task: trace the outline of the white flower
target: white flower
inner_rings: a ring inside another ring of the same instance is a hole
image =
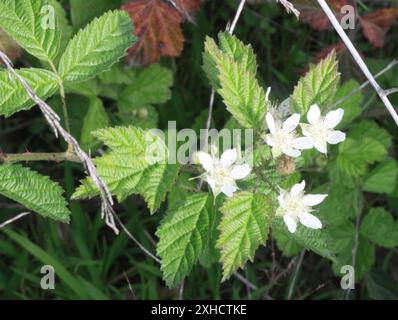
[[[236,149],[229,149],[222,154],[220,159],[217,157],[201,151],[197,153],[198,160],[206,171],[201,177],[209,184],[215,196],[216,196],[222,192],[228,197],[232,197],[234,192],[238,190],[235,180],[243,179],[249,175],[251,171],[249,164],[235,164],[238,157]]]
[[[340,108],[336,110],[330,112],[324,117],[322,117],[318,105],[315,104],[311,106],[307,114],[307,117],[309,124],[300,124],[304,135],[310,139],[314,147],[320,152],[326,154],[327,152],[327,143],[332,144],[337,144],[345,140],[346,134],[338,130],[333,130],[341,121],[344,114],[344,110]]]
[[[297,157],[301,155],[300,149],[310,149],[313,147],[310,139],[305,137],[296,137],[295,130],[299,123],[300,119],[300,115],[296,113],[292,115],[282,123],[281,121],[276,121],[271,113],[266,113],[266,122],[271,133],[265,136],[265,141],[268,145],[272,147],[272,153],[274,157],[279,157],[282,153],[288,156],[293,157]]]
[[[318,218],[311,214],[313,210],[311,207],[321,203],[327,196],[326,194],[312,194],[304,195],[305,181],[303,180],[302,182],[293,186],[289,192],[285,190],[281,189],[278,197],[279,207],[276,214],[283,217],[283,219],[288,228],[291,233],[295,233],[297,226],[297,221],[309,228],[316,229],[322,228],[322,223]]]

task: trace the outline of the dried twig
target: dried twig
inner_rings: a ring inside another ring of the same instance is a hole
[[[29,85],[24,78],[19,75],[14,69],[11,61],[6,54],[0,51],[0,58],[4,63],[10,75],[19,81],[31,99],[37,104],[53,131],[56,137],[60,134],[63,138],[72,148],[74,152],[86,169],[94,184],[99,189],[101,200],[101,214],[107,225],[118,235],[119,231],[115,224],[114,217],[115,213],[112,207],[113,203],[112,196],[107,186],[97,173],[96,169],[91,159],[80,147],[76,139],[67,132],[60,123],[60,118],[47,103],[40,98]]]
[[[237,10],[235,16],[231,25],[228,29],[229,34],[232,35],[243,10],[246,0],[241,0]]]
[[[293,13],[298,18],[300,14],[300,12],[296,9],[292,3],[286,0],[277,0],[277,2],[280,2],[285,8],[288,14],[289,13]]]
[[[30,212],[25,212],[21,213],[14,217],[6,221],[1,224],[0,225],[0,229],[14,222],[15,221],[20,219],[24,217],[25,216],[30,214]]]
[[[381,99],[394,120],[398,126],[398,115],[395,110],[387,96],[386,91],[383,90],[373,76],[367,66],[358,52],[336,18],[334,14],[328,5],[325,0],[317,0],[322,9],[329,19],[333,26],[336,31],[341,38],[353,57],[356,62],[371,84]]]
[[[387,96],[393,94],[398,93],[398,88],[393,88],[391,89],[385,90],[385,92]]]
[[[235,272],[234,275],[237,279],[247,286],[248,288],[252,290],[256,290],[258,289],[256,285],[255,285],[246,278],[239,273],[237,272]]]
[[[332,105],[331,105],[329,109],[332,109],[344,102],[352,96],[359,92],[371,83],[367,81],[363,83],[359,86],[359,87],[355,89]],[[379,78],[382,75],[391,69],[396,65],[398,64],[398,60],[394,60],[391,62],[384,68],[374,76],[375,79]],[[391,94],[391,90],[387,90],[386,93],[387,95]]]

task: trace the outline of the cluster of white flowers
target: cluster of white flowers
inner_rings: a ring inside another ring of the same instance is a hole
[[[341,108],[328,113],[323,118],[318,105],[312,105],[307,114],[308,124],[300,123],[300,115],[296,113],[290,116],[284,121],[277,120],[271,113],[266,113],[266,121],[270,133],[264,137],[265,141],[272,149],[272,153],[275,158],[283,154],[293,158],[301,156],[301,150],[315,148],[322,153],[327,154],[327,144],[337,144],[345,140],[345,133],[334,129],[342,120],[345,111]],[[200,177],[208,183],[216,198],[221,192],[230,198],[239,189],[235,181],[248,177],[251,171],[251,167],[242,161],[238,164],[238,154],[236,149],[229,149],[224,152],[219,159],[214,153],[210,154],[201,151],[197,153],[197,158],[205,171]],[[304,194],[305,180],[300,183],[296,184],[288,191],[281,189],[278,197],[279,207],[275,215],[282,217],[288,229],[292,233],[296,232],[298,222],[309,228],[316,229],[323,228],[320,220],[312,214],[312,206],[318,205],[326,198],[327,194]],[[296,130],[299,124],[302,130],[303,137],[297,136]],[[269,89],[266,94],[268,100]]]
[[[272,153],[274,157],[279,157],[282,153],[290,157],[299,157],[301,154],[301,150],[315,148],[322,153],[327,154],[327,144],[337,144],[345,140],[345,133],[334,129],[341,121],[344,114],[344,110],[340,108],[336,110],[328,112],[323,118],[317,104],[311,106],[307,114],[308,124],[300,123],[300,116],[297,112],[283,122],[275,119],[271,113],[266,113],[266,121],[270,134],[265,135],[265,141],[272,149]],[[304,137],[298,137],[296,131],[299,124],[302,130]]]

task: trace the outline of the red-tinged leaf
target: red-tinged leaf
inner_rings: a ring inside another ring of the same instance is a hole
[[[306,66],[299,70],[299,73],[304,76],[309,70],[310,64],[314,64],[318,64],[319,62],[327,57],[334,51],[335,51],[336,57],[339,61],[340,56],[345,52],[347,51],[347,49],[343,42],[339,42],[331,45],[323,49],[315,55],[316,56],[312,59],[311,63],[306,65]]]
[[[198,9],[201,1],[197,0],[136,0],[122,6],[122,9],[128,12],[135,26],[135,34],[139,39],[137,43],[129,50],[128,60],[133,63],[147,65],[157,62],[162,56],[178,57],[183,50],[184,38],[181,26],[183,19],[192,19],[190,15]]]
[[[323,12],[321,8],[317,2],[313,0],[295,0],[297,1],[292,1],[295,6],[300,12],[300,20],[305,23],[310,25],[314,29],[319,31],[323,31],[330,30],[332,26],[331,25],[328,18]],[[348,4],[348,0],[328,0],[327,2],[335,14],[337,19],[340,20],[344,16],[340,11],[342,7]]]
[[[319,62],[327,57],[333,50],[337,53],[336,54],[337,58],[339,55],[340,54],[346,51],[346,47],[344,43],[343,42],[339,42],[331,45],[321,50],[315,57],[313,63],[317,64]]]
[[[360,24],[361,22],[362,30],[364,35],[374,47],[379,48],[383,47],[385,40],[385,36],[387,32],[394,23],[398,17],[398,8],[387,8],[385,9],[381,9],[369,14],[363,16],[359,18]]]

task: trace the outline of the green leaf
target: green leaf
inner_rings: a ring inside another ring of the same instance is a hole
[[[162,67],[158,64],[154,64],[132,75],[132,83],[126,87],[126,88],[122,93],[118,102],[119,109],[127,110],[133,107],[143,107],[148,105],[161,104],[167,102],[171,97],[171,93],[170,88],[173,83],[173,78],[172,73],[169,69]]]
[[[136,80],[137,75],[137,71],[134,71],[136,70],[130,68],[122,62],[121,62],[114,65],[113,65],[111,69],[107,71],[102,73],[98,76],[102,83],[106,85],[117,84],[123,85],[123,84],[127,85],[132,84],[132,82]],[[143,70],[147,70],[147,67],[146,69]]]
[[[161,259],[161,269],[163,273],[163,277],[168,287],[174,287],[182,281],[184,277],[189,274],[193,266],[198,260],[205,248],[208,241],[209,231],[210,212],[209,207],[211,204],[210,197],[204,193],[198,193],[189,196],[178,206],[168,212],[157,231],[156,234],[159,238],[157,249],[157,253]]]
[[[370,297],[375,300],[398,300],[398,282],[393,276],[388,273],[381,270],[376,271],[372,271],[367,275],[366,280],[366,286]]]
[[[283,233],[289,238],[295,241],[302,246],[320,255],[333,261],[335,260],[335,251],[333,245],[334,240],[331,236],[327,228],[317,229],[311,229],[299,224],[295,233],[290,233],[284,223],[282,218],[276,217],[273,221],[272,225],[272,229],[279,233]]]
[[[101,15],[107,11],[118,8],[121,4],[121,0],[69,0],[70,4],[71,19],[74,26],[76,30],[77,30],[83,27],[93,19]]]
[[[221,219],[221,213],[219,208],[222,203],[223,199],[219,197],[213,200],[213,206],[209,209],[211,210],[210,214],[209,231],[208,229],[209,235],[208,240],[205,248],[199,259],[200,264],[205,268],[209,268],[213,265],[218,263],[220,260],[220,252],[217,246],[217,241],[219,237],[220,233],[217,227],[220,223]]]
[[[398,246],[398,223],[394,219],[391,214],[386,211],[380,207],[378,208],[371,208],[369,212],[365,217],[362,222],[360,230],[361,234],[376,244],[388,248],[393,248]]]
[[[276,241],[277,246],[282,252],[284,256],[291,257],[296,255],[304,248],[300,245],[285,233],[283,232],[279,232],[275,229],[272,235],[273,237]]]
[[[61,34],[60,37],[60,42],[59,49],[57,55],[55,59],[55,64],[57,65],[61,56],[63,53],[69,41],[72,37],[74,33],[73,29],[68,20],[67,15],[63,6],[57,1],[59,0],[47,0],[49,4],[50,5],[54,7],[56,19],[57,19],[57,28],[59,28]]]
[[[319,206],[317,215],[321,220],[326,222],[330,225],[338,225],[350,218],[355,217],[360,210],[360,206],[361,194],[359,188],[354,185],[347,186],[335,180],[330,187],[326,186],[321,190],[316,189],[316,193],[327,193],[328,197]]]
[[[66,93],[70,93],[85,96],[91,99],[97,97],[100,93],[102,88],[100,83],[98,79],[97,78],[93,78],[82,82],[66,82],[64,86],[65,88]]]
[[[83,147],[87,150],[92,149],[94,150],[99,144],[98,140],[94,139],[93,133],[99,129],[106,128],[109,124],[109,118],[101,99],[95,98],[91,100],[86,116],[84,117],[82,131],[80,140]]]
[[[365,177],[365,181],[363,185],[363,190],[368,192],[381,193],[391,194],[394,192],[397,179],[398,171],[398,166],[395,160],[390,160],[380,164],[375,168]]]
[[[321,110],[325,108],[330,104],[334,97],[340,80],[340,75],[338,71],[338,63],[334,52],[316,65],[311,65],[307,74],[302,78],[299,81],[295,88],[291,98],[292,111],[300,113],[301,115],[305,115],[312,104],[318,104]]]
[[[157,64],[156,64],[137,72],[132,72],[124,76],[129,78],[130,83],[121,93],[117,103],[119,112],[119,116],[123,124],[128,125],[132,125],[143,128],[153,128],[157,127],[158,117],[158,113],[153,105],[158,104],[163,104],[171,98],[171,94],[170,87],[172,86],[173,82],[172,72],[168,69],[164,68]]]
[[[268,103],[266,100],[264,90],[258,83],[254,74],[248,71],[245,71],[241,64],[235,61],[227,55],[223,55],[218,65],[219,77],[221,88],[217,91],[222,97],[227,109],[236,119],[243,126],[249,128],[259,128],[263,125],[264,118],[268,108]]]
[[[254,53],[253,49],[250,44],[246,45],[238,39],[235,35],[231,35],[225,32],[224,33],[220,33],[219,37],[220,47],[223,53],[224,53],[231,57],[235,62],[239,63],[242,68],[246,71],[256,74],[257,72],[257,66],[256,57]]]
[[[143,195],[148,204],[151,213],[157,210],[161,203],[172,186],[178,174],[178,165],[167,164],[168,151],[163,140],[152,133],[135,127],[118,127],[98,130],[94,135],[106,144],[110,149],[105,155],[94,159],[98,173],[107,184],[112,194],[116,195],[119,201],[123,201],[130,195],[137,193]],[[91,198],[98,195],[98,191],[94,186],[90,179],[82,180],[81,186],[74,192],[73,199]]]
[[[255,252],[260,245],[265,245],[267,239],[269,228],[269,222],[272,209],[266,197],[261,194],[255,194],[248,192],[240,192],[233,197],[227,200],[221,209],[222,215],[221,222],[218,228],[221,233],[216,245],[221,251],[221,260],[223,272],[223,281],[229,278],[238,269],[243,267],[248,260],[253,261]]]
[[[178,203],[187,197],[190,193],[195,191],[197,186],[194,180],[190,179],[192,177],[187,173],[182,172],[178,177],[176,180],[175,184],[170,192],[168,196],[168,206],[170,209],[177,205]]]
[[[55,19],[55,25],[51,27],[51,11],[45,9],[50,9],[54,7],[49,6],[49,2],[45,0],[2,0],[0,3],[0,26],[29,53],[40,59],[48,62],[53,60],[56,56],[58,52],[60,43],[60,37],[61,33],[57,19]],[[54,18],[56,18],[55,11]]]
[[[358,123],[354,125],[351,129],[349,133],[349,137],[360,140],[365,136],[371,138],[376,141],[380,143],[388,150],[392,143],[392,138],[387,130],[378,126],[376,122],[369,120],[363,120]]]
[[[109,11],[99,18],[95,19],[88,25],[84,29],[80,30],[70,42],[61,58],[59,66],[59,72],[62,78],[66,81],[81,81],[89,79],[100,73],[108,70],[114,64],[125,55],[128,48],[133,44],[136,39],[132,34],[133,30],[131,19],[126,12],[118,11]]]
[[[66,223],[69,223],[70,217],[70,212],[66,205],[66,201],[63,196],[63,189],[56,183],[52,181],[47,177],[30,170],[19,165],[0,165],[0,194],[1,194],[23,205],[28,209],[32,210],[45,217],[49,217],[52,219]]]
[[[140,128],[147,129],[152,129],[157,127],[159,115],[155,107],[151,106],[139,107],[138,106],[134,107],[130,106],[125,108],[121,105],[118,105],[119,110],[118,115],[120,122],[124,125],[133,125]]]
[[[363,137],[362,139],[356,140],[349,138],[345,141],[339,145],[339,153],[337,159],[337,164],[340,169],[344,172],[352,176],[357,176],[366,174],[367,165],[383,159],[387,153],[385,146],[379,142],[371,138]]]
[[[28,110],[36,104],[29,97],[21,83],[6,71],[0,71],[0,114],[8,117],[17,112],[23,110]],[[40,98],[46,99],[57,91],[58,87],[58,83],[56,75],[52,72],[41,69],[29,68],[31,69],[21,69],[16,72],[22,77],[23,77]]]
[[[220,42],[220,49],[217,45],[214,40],[208,37],[205,43],[205,50],[203,56],[203,68],[207,75],[212,85],[223,98],[228,110],[238,121],[242,126],[252,128],[258,128],[262,126],[265,114],[268,108],[268,101],[266,101],[264,91],[260,86],[256,78],[257,67],[256,60],[253,50],[250,45],[245,45],[235,37],[225,33],[219,34]]]
[[[247,71],[255,75],[257,72],[257,68],[256,57],[252,48],[251,45],[246,45],[239,40],[236,36],[224,32],[219,34],[220,48],[219,48],[214,40],[210,37],[206,37],[205,46],[205,50],[203,54],[203,69],[207,75],[211,84],[215,89],[219,89],[220,87],[218,76],[217,64],[219,64],[223,55],[227,55],[236,62],[240,64],[242,71]]]
[[[344,111],[344,117],[338,127],[343,128],[349,124],[357,117],[361,114],[362,110],[361,107],[361,103],[363,99],[363,94],[359,91],[337,106],[336,108],[342,108]],[[334,103],[338,101],[349,94],[354,90],[359,87],[359,83],[353,80],[349,80],[342,85],[337,91],[333,101]]]
[[[217,63],[221,60],[222,52],[219,48],[214,40],[210,37],[206,37],[205,44],[204,42],[205,49],[203,53],[203,67],[202,67],[206,74],[210,82],[210,85],[215,89],[219,89],[220,85],[218,77]]]
[[[354,236],[355,236],[355,226],[351,221],[351,220],[346,219],[344,222],[337,226],[331,226],[328,230],[328,231],[330,235],[334,240],[332,244],[333,248],[333,250],[337,253],[343,252],[346,251],[346,248],[352,248]]]
[[[165,199],[167,194],[171,189],[177,177],[179,170],[179,165],[159,164],[158,165],[152,166],[145,170],[142,177],[137,186],[137,190],[145,199],[148,205],[149,210],[152,214],[158,209],[160,205]]]

